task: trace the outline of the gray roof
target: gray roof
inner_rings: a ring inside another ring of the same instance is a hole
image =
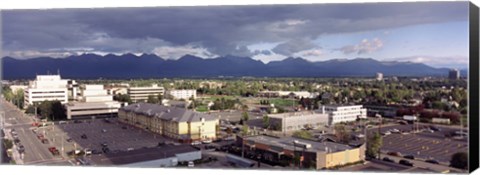
[[[203,118],[207,121],[215,120],[218,119],[214,116],[189,110],[183,108],[169,107],[156,104],[142,103],[136,103],[124,107],[119,110],[128,112],[132,112],[145,115],[151,117],[157,117],[161,119],[166,120],[180,122],[198,122]]]
[[[91,159],[96,165],[122,165],[135,163],[140,162],[149,161],[167,158],[171,157],[175,157],[175,155],[180,153],[184,153],[200,151],[188,145],[183,145],[177,146],[169,145],[165,145],[161,147],[146,148],[138,149],[130,151],[123,151],[116,153],[103,154],[96,156],[92,156]]]
[[[259,136],[247,137],[244,139],[253,141],[257,143],[260,143],[272,146],[282,147],[283,149],[294,150],[294,146],[293,142],[298,141],[302,143],[310,144],[312,147],[305,150],[307,152],[328,152],[329,153],[343,151],[351,149],[353,149],[354,148],[348,145],[330,142],[319,142],[302,139],[291,137],[284,137],[280,138],[262,135],[257,135]],[[300,150],[300,147],[295,149]]]

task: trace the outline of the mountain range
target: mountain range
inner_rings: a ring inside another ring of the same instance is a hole
[[[387,76],[447,76],[449,68],[434,68],[421,63],[403,62],[384,62],[369,58],[341,59],[334,59],[326,61],[313,62],[300,58],[296,58],[290,57],[280,61],[273,61],[266,63],[247,57],[240,57],[229,55],[215,58],[207,59],[202,58],[191,55],[186,55],[176,60],[167,60],[152,54],[145,54],[138,56],[131,54],[117,55],[109,54],[104,56],[93,54],[84,54],[62,58],[41,57],[29,59],[17,59],[10,57],[2,57],[4,79],[30,79],[35,77],[35,75],[60,72],[62,77],[86,79],[109,78],[125,79],[130,78],[196,77],[241,76],[266,77],[374,77],[376,72],[380,72]],[[466,76],[466,70],[462,70],[461,74]]]

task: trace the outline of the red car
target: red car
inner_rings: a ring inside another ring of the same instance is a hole
[[[38,122],[34,122],[33,124],[32,122],[32,126],[39,126],[39,123]]]
[[[50,147],[48,148],[50,152],[54,155],[59,155],[59,153],[58,149],[55,148],[57,147]]]

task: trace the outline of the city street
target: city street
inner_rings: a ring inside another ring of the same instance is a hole
[[[16,147],[22,144],[25,148],[25,153],[21,156],[17,157],[21,159],[16,161],[17,162],[25,164],[47,164],[51,163],[66,162],[60,157],[54,157],[48,150],[49,144],[42,144],[36,136],[31,130],[31,124],[33,120],[30,116],[26,115],[12,104],[7,102],[2,99],[0,102],[4,109],[2,109],[5,113],[5,132],[9,133],[13,128],[17,133],[20,143],[15,146],[13,151],[18,153]]]

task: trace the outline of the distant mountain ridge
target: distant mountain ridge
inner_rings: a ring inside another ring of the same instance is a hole
[[[424,64],[408,62],[381,62],[370,58],[342,59],[334,59],[326,61],[313,62],[300,58],[296,58],[290,57],[280,61],[273,61],[266,64],[260,61],[247,57],[240,57],[229,55],[215,58],[207,59],[202,58],[191,55],[186,55],[176,60],[167,60],[152,54],[145,54],[138,56],[131,54],[117,55],[109,54],[104,56],[92,54],[82,54],[84,55],[71,56],[64,58],[59,58],[41,57],[23,60],[10,57],[2,57],[4,79],[14,79],[33,78],[38,74],[55,73],[59,70],[63,77],[87,79],[106,78],[147,78],[180,77],[207,77],[230,76],[279,77],[359,77],[374,76],[376,72],[380,72],[387,76],[447,76],[449,68],[434,68]],[[461,74],[465,74],[464,70]]]

